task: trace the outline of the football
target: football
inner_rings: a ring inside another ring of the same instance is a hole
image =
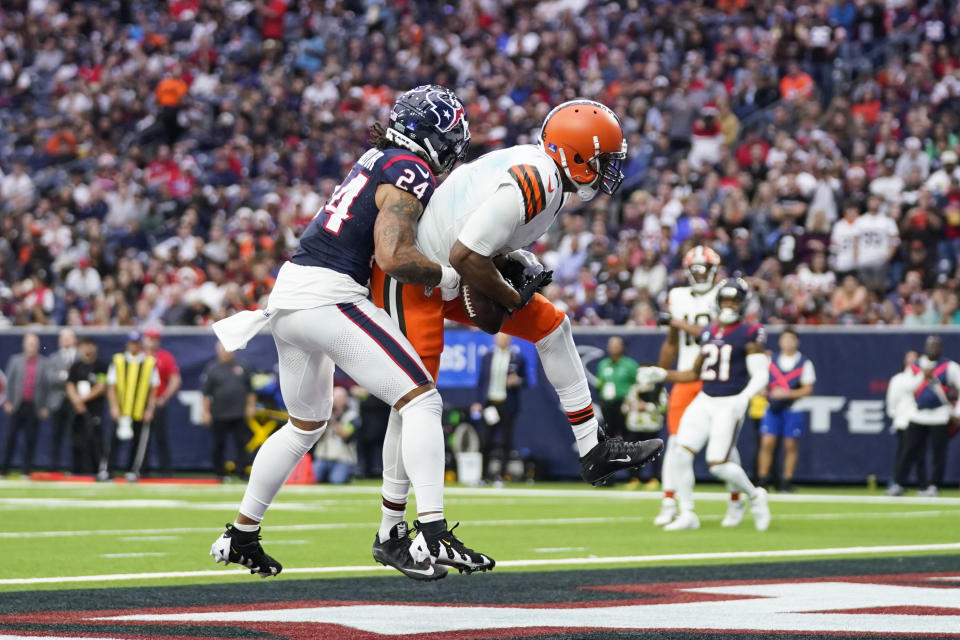
[[[466,283],[461,283],[460,290],[460,299],[466,314],[472,323],[481,330],[489,334],[495,334],[499,332],[507,314],[506,308],[488,297]]]

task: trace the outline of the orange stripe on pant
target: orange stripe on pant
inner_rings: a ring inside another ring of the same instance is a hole
[[[684,412],[702,388],[702,382],[675,383],[672,388],[669,397],[667,409],[667,425],[669,435],[675,435],[678,431],[681,418]]]
[[[391,279],[374,264],[371,277],[371,291],[373,302],[392,316],[398,322],[435,382],[439,374],[440,358],[443,348],[443,332],[444,318],[469,326],[473,326],[465,312],[459,298],[443,303],[439,290],[435,288],[431,296],[426,295],[422,286],[391,284]],[[535,343],[554,331],[563,321],[566,315],[540,294],[536,294],[524,308],[505,320],[501,331],[515,337]]]
[[[420,357],[428,372],[435,382],[439,373],[440,357],[443,347],[443,303],[439,289],[434,289],[432,295],[427,296],[423,286],[401,284],[388,276],[374,263],[371,275],[371,293],[374,304],[388,312],[397,323]]]

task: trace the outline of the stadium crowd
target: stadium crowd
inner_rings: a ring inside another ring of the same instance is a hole
[[[694,243],[707,243],[721,253],[728,272],[746,275],[759,292],[756,312],[770,323],[899,323],[921,325],[960,323],[960,162],[960,4],[956,0],[628,1],[618,3],[474,1],[196,0],[88,2],[8,0],[0,8],[0,316],[5,323],[92,326],[201,325],[260,302],[301,231],[367,144],[370,123],[385,120],[396,92],[427,81],[451,86],[468,105],[473,157],[499,147],[533,141],[550,106],[579,95],[603,101],[621,115],[630,146],[626,183],[616,197],[571,205],[559,226],[535,248],[556,277],[548,293],[580,324],[653,324],[668,287],[684,279],[679,257]]]

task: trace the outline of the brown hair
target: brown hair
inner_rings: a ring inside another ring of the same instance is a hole
[[[376,122],[369,128],[370,139],[371,143],[378,149],[384,149],[395,146],[386,136],[386,130],[382,123]]]

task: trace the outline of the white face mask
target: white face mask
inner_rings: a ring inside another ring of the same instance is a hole
[[[718,321],[722,324],[728,325],[737,322],[739,319],[739,313],[735,310],[728,307],[722,307],[718,314]]]

